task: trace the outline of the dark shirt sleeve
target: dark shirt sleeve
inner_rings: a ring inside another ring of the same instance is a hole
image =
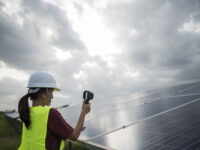
[[[64,119],[60,113],[59,111],[54,108],[51,108],[49,113],[48,126],[49,130],[51,130],[51,132],[55,134],[58,138],[65,140],[70,137],[71,133],[72,134],[74,130],[74,128],[69,125]]]

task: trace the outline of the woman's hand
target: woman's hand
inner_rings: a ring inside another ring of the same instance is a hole
[[[70,139],[73,140],[77,140],[82,130],[83,131],[85,128],[83,125],[84,125],[84,121],[86,114],[90,112],[90,105],[92,104],[88,103],[90,104],[85,104],[85,100],[84,102],[83,100],[82,107],[79,119],[77,123],[73,133],[71,134]]]
[[[89,103],[90,104],[85,104],[85,99],[82,103],[82,111],[86,114],[90,112],[90,108],[91,104]]]

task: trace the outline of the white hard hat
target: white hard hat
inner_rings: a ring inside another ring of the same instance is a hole
[[[61,90],[57,87],[56,82],[56,81],[52,75],[46,72],[42,71],[40,71],[33,73],[30,77],[28,83],[27,88],[54,88],[54,90],[59,91]]]

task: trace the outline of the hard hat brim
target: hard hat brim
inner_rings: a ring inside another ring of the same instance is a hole
[[[34,86],[36,87],[28,86],[26,87],[29,88],[53,88],[55,92],[56,91],[61,91],[61,89],[56,87],[38,87]]]

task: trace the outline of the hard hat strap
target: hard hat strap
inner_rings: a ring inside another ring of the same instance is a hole
[[[49,95],[48,88],[46,88],[46,93],[48,100],[48,105],[50,105],[51,100]]]

